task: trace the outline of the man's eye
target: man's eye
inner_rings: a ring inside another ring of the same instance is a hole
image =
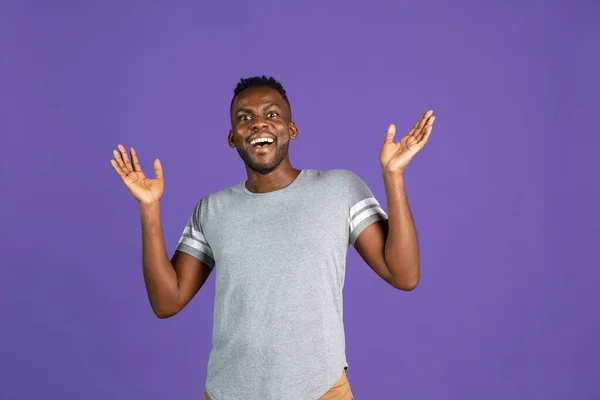
[[[242,121],[248,121],[252,118],[248,115],[243,115],[238,118]]]
[[[278,116],[278,113],[276,112],[270,112],[266,115],[270,118],[274,118]]]

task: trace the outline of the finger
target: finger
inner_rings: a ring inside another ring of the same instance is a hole
[[[129,174],[130,172],[126,166],[125,165],[121,157],[121,155],[117,150],[113,150],[114,159],[110,161],[112,162],[111,163],[115,169],[120,178],[124,181]]]
[[[416,125],[415,131],[418,135],[418,133],[426,124],[428,120],[433,114],[433,110],[429,110],[421,117]]]
[[[418,131],[418,127],[425,114],[423,114],[412,127],[408,133],[407,132],[407,136],[414,136]]]
[[[126,150],[125,149],[123,145],[119,144],[118,147],[125,166],[129,172],[133,171],[133,167],[132,166]]]
[[[394,139],[396,131],[396,128],[394,124],[391,124],[388,128],[385,138],[385,143],[393,143],[393,139]]]
[[[413,125],[413,126],[407,134],[407,136],[414,136],[417,131],[417,127],[420,121],[419,119],[419,121]]]
[[[407,136],[414,136],[418,135],[424,124],[423,121],[427,120],[428,114],[431,115],[431,110],[427,112],[421,115],[421,116],[413,126],[409,132],[408,132]]]
[[[124,180],[126,176],[123,172],[121,168],[118,164],[114,159],[111,159],[110,161],[113,168],[119,177],[123,180]]]
[[[415,137],[417,141],[421,140],[425,132],[426,127],[431,126],[432,126],[434,121],[436,117],[434,115],[430,115],[425,121],[425,122],[421,128],[415,133]]]
[[[432,126],[433,120],[432,122],[427,124],[422,130],[421,134],[417,136],[417,142],[422,146],[426,144],[429,139],[430,135],[432,131]]]
[[[424,131],[423,135],[419,138],[418,143],[422,148],[428,141],[432,130],[432,126],[429,125],[425,127],[423,131]]]
[[[426,123],[426,125],[433,125],[434,122],[436,118],[436,116],[432,114],[428,119]]]
[[[157,157],[154,161],[154,170],[156,175],[156,179],[159,180],[163,180],[164,178],[162,166],[159,159]]]
[[[121,171],[122,172],[126,174],[128,172],[124,162],[121,154],[118,150],[114,149],[113,150],[114,159]]]
[[[141,166],[140,165],[139,160],[136,153],[134,148],[130,146],[130,150],[132,159],[133,167],[134,171],[141,172],[142,172]]]

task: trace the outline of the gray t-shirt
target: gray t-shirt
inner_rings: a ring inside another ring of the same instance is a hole
[[[387,217],[367,185],[353,172],[338,169],[329,171],[303,170],[291,184],[280,190],[259,194],[248,191],[244,182],[202,198],[197,204],[176,249],[190,254],[216,270],[216,280],[212,350],[209,358],[206,388],[213,400],[304,400],[317,399],[329,390],[341,376],[344,368],[349,367],[346,360],[342,297],[347,252],[363,229],[374,222]]]

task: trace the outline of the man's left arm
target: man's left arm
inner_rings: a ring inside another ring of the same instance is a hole
[[[395,125],[390,125],[380,155],[380,159],[388,209],[388,220],[374,223],[364,229],[356,240],[355,247],[357,251],[368,265],[383,279],[394,287],[403,290],[413,290],[419,282],[420,272],[419,250],[416,229],[406,193],[403,175],[405,169],[409,162],[423,147],[427,143],[435,118],[432,111],[428,111],[420,118],[407,135],[394,144]]]

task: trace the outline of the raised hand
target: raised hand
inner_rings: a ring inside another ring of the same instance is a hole
[[[113,150],[114,159],[111,159],[111,164],[118,175],[132,194],[141,205],[148,205],[159,201],[162,196],[164,189],[164,180],[162,167],[158,158],[154,160],[155,179],[150,179],[145,176],[140,166],[138,158],[133,147],[130,148],[132,163],[130,161],[127,152],[123,146],[119,143],[118,147],[119,151]]]
[[[425,145],[429,138],[435,118],[432,109],[424,113],[408,133],[395,144],[393,140],[396,132],[396,126],[392,123],[388,129],[384,143],[380,152],[379,159],[384,171],[402,174],[407,165],[412,159]]]

